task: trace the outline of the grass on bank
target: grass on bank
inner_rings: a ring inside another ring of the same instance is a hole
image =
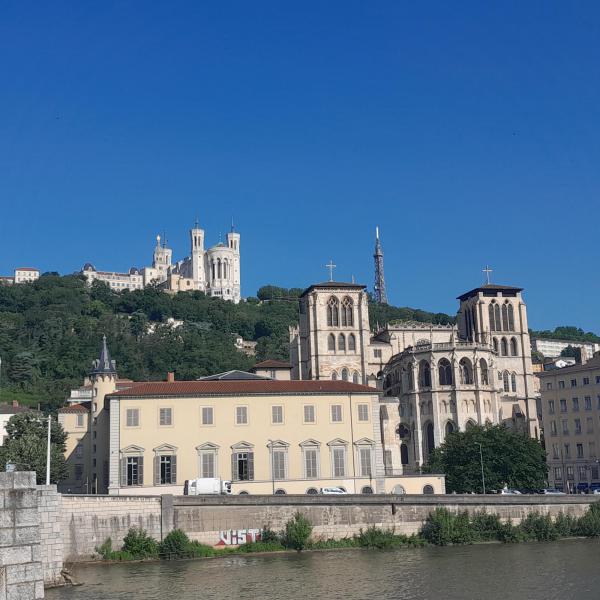
[[[555,519],[539,513],[531,513],[517,525],[501,521],[497,515],[482,512],[470,515],[466,512],[453,513],[444,508],[438,508],[429,515],[419,534],[408,536],[372,526],[351,537],[341,539],[311,540],[312,524],[298,512],[287,522],[284,530],[278,533],[266,528],[262,530],[261,540],[234,547],[217,548],[191,540],[184,532],[178,529],[172,531],[160,542],[155,540],[143,529],[131,528],[125,537],[122,549],[113,550],[111,537],[95,550],[102,559],[116,561],[155,559],[207,558],[226,555],[293,550],[318,550],[348,548],[384,549],[419,547],[427,545],[445,546],[452,544],[468,544],[494,541],[508,543],[531,541],[550,541],[568,537],[600,537],[600,502],[591,505],[582,517],[576,518],[561,512]]]

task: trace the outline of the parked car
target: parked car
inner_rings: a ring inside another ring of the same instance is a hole
[[[500,494],[507,495],[513,494],[516,495],[521,495],[521,493],[518,489],[502,488],[504,489],[500,490]]]
[[[346,494],[348,493],[344,488],[340,487],[326,487],[320,489],[320,493],[326,495],[342,494]]]
[[[550,488],[542,490],[542,494],[547,495],[566,495],[566,493],[560,490],[552,488]]]
[[[591,493],[594,495],[600,495],[600,489],[594,489]]]

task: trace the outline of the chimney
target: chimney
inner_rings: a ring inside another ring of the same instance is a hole
[[[12,405],[13,407],[17,407],[19,406],[19,402],[16,400],[12,400]]]
[[[168,372],[167,375],[167,382],[174,382],[175,380],[175,376],[174,372]]]

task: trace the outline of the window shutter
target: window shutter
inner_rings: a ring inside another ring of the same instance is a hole
[[[144,459],[141,455],[138,459],[138,485],[143,485],[143,467]]]
[[[231,457],[232,476],[232,480],[237,481],[238,479],[236,468],[236,453],[234,452]]]
[[[160,457],[157,455],[155,455],[154,460],[154,484],[159,486],[160,482]]]
[[[121,471],[120,484],[123,487],[127,486],[127,458],[124,457],[120,459],[120,467]]]
[[[176,484],[177,482],[177,457],[178,456],[174,455],[171,458],[171,479],[170,483],[172,484]]]
[[[247,453],[248,459],[248,479],[250,480],[254,480],[254,454],[253,452],[249,452]]]

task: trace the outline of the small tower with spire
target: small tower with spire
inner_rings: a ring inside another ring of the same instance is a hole
[[[376,230],[376,238],[374,258],[375,266],[374,298],[377,303],[383,304],[387,304],[387,297],[385,283],[383,253],[379,236],[379,229],[377,225]]]
[[[93,394],[92,405],[92,412],[95,416],[104,406],[104,396],[116,391],[117,373],[115,361],[110,358],[110,354],[108,348],[106,335],[103,335],[99,358],[93,361],[90,373],[90,381],[92,385]]]

